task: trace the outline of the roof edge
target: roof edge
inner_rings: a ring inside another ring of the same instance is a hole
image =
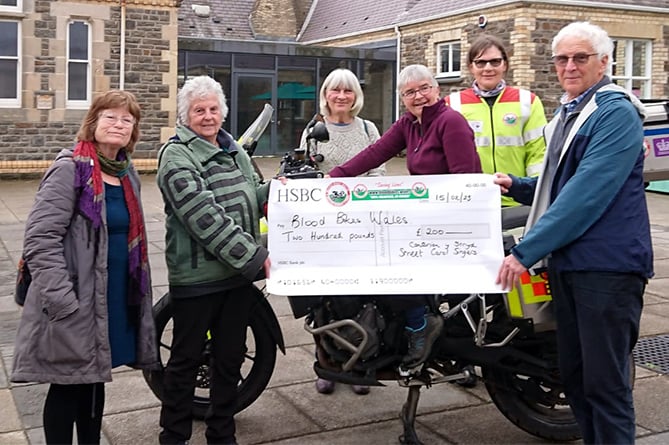
[[[301,42],[298,41],[306,27],[307,19],[299,36],[295,39],[300,43],[306,45],[310,45],[362,35],[381,31],[394,30],[396,27],[409,26],[428,21],[441,19],[480,10],[480,5],[457,9],[459,10],[439,14],[418,19],[414,19],[406,21],[400,21],[381,27],[375,28],[370,30],[358,31],[333,37],[324,38]],[[664,14],[669,14],[669,9],[660,7],[656,7],[632,5],[624,5],[608,3],[593,3],[586,0],[562,0],[559,6],[575,6],[604,9],[630,10],[644,12],[654,12]],[[526,0],[498,0],[486,4],[486,8],[505,6],[517,3],[539,3],[552,5],[556,4],[554,0],[532,0],[531,2]]]
[[[306,29],[306,28],[312,17],[319,0],[314,0],[311,4],[309,10],[305,19],[303,22],[300,30],[296,36],[295,40],[298,41],[300,40],[302,36]]]

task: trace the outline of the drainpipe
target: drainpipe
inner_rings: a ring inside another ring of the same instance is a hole
[[[394,29],[396,36],[396,83],[399,78],[400,67],[401,47],[401,34],[397,25],[395,25]],[[395,98],[395,121],[399,120],[399,114],[400,110],[399,109],[400,105],[399,94],[396,87]]]
[[[125,46],[126,16],[126,0],[120,0],[121,12],[120,47],[119,76],[119,89],[124,90],[125,64]]]

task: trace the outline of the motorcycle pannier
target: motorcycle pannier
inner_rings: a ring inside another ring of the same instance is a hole
[[[505,299],[506,308],[510,317],[524,319],[532,319],[534,326],[538,328],[552,328],[555,322],[553,312],[551,307],[552,303],[552,298],[547,271],[544,269],[531,274],[527,271],[521,275],[518,281],[512,290],[506,294]]]

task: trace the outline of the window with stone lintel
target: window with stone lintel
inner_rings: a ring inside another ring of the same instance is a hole
[[[91,48],[90,25],[86,22],[79,20],[73,20],[68,23],[67,44],[67,108],[86,108],[90,105],[91,87]]]

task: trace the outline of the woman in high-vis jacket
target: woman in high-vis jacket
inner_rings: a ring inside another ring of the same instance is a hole
[[[465,117],[475,134],[475,139],[483,173],[505,172],[518,176],[535,176],[539,173],[546,148],[542,130],[546,124],[544,109],[540,98],[529,91],[508,86],[503,78],[508,68],[508,56],[503,44],[498,38],[490,35],[482,35],[473,42],[468,53],[468,66],[474,80],[471,88],[451,94],[445,98],[446,103]],[[502,196],[502,206],[519,205],[510,197]]]

